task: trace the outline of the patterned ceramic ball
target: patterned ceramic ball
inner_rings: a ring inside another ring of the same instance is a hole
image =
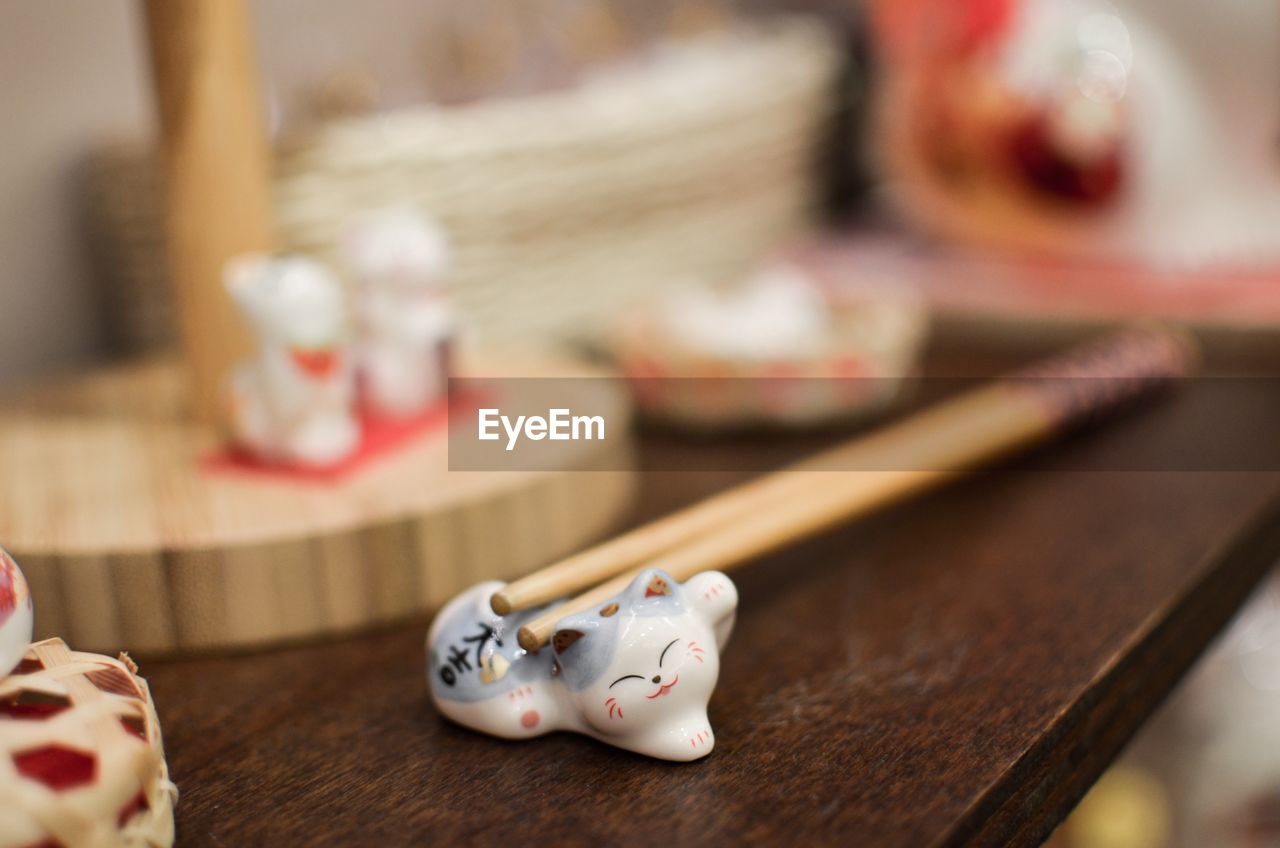
[[[25,579],[14,560],[4,550],[0,548],[0,676],[7,674],[15,668],[21,660],[32,638],[33,612],[31,598]]]

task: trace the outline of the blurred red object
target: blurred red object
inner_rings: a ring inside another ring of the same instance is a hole
[[[1082,88],[1089,83],[1067,66],[1056,70],[1061,77],[1049,90],[1032,92],[1011,83],[1000,74],[1001,49],[1027,4],[1011,0],[882,0],[875,8],[875,29],[892,78],[882,105],[886,142],[896,169],[918,183],[935,185],[938,192],[962,198],[982,214],[1003,206],[1032,206],[1051,213],[1099,208],[1115,198],[1123,186],[1126,115],[1117,102],[1101,101]]]
[[[1016,0],[877,0],[872,7],[872,25],[881,47],[890,52],[899,60],[919,61],[929,58],[953,60],[971,55],[996,42],[1012,21]]]
[[[876,93],[877,147],[887,195],[916,227],[947,242],[996,248],[1014,253],[1198,272],[1280,265],[1280,243],[1274,237],[1274,222],[1280,214],[1280,175],[1273,136],[1280,113],[1271,83],[1280,53],[1280,7],[1258,1],[1210,7],[1195,0],[1165,0],[1157,16],[1148,2],[1116,0],[872,0],[873,37],[881,64]]]

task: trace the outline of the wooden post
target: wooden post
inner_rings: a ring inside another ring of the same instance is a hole
[[[249,333],[222,286],[222,268],[228,259],[243,252],[269,249],[273,246],[269,146],[245,0],[146,0],[146,17],[164,142],[170,268],[184,352],[189,370],[192,408],[199,419],[213,423],[220,417],[219,397],[229,368],[252,349]]]

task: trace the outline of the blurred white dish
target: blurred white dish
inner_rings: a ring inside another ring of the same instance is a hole
[[[919,299],[904,291],[894,298],[870,289],[825,286],[796,265],[776,263],[762,269],[733,291],[686,290],[624,315],[615,334],[611,352],[628,378],[641,412],[666,421],[700,429],[751,426],[804,426],[867,415],[880,410],[897,395],[903,377],[912,371],[927,333],[928,317]]]

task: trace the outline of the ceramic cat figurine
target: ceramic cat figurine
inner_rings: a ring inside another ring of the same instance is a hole
[[[31,597],[23,575],[16,563],[4,550],[0,548],[0,677],[6,675],[16,667],[22,659],[32,638],[33,620],[33,609]]]
[[[505,584],[494,581],[475,586],[452,601],[439,613],[428,635],[428,675],[433,698],[441,714],[470,728],[504,738],[526,738],[561,729],[583,733],[620,748],[663,759],[683,762],[709,755],[715,743],[706,710],[719,673],[719,654],[730,634],[735,618],[738,592],[728,577],[719,572],[704,572],[679,585],[663,571],[652,569],[641,572],[622,594],[587,612],[568,616],[557,623],[550,646],[532,654],[519,647],[515,638],[519,627],[540,611],[527,609],[501,618],[490,609],[489,598]]]
[[[229,417],[236,442],[261,459],[308,467],[326,467],[347,458],[357,446],[361,434],[354,412],[354,373],[347,348],[344,297],[338,281],[322,265],[300,256],[274,256],[258,254],[242,257],[229,263],[224,277],[227,289],[251,323],[261,344],[256,356],[233,373],[229,395]]]
[[[449,264],[449,249],[443,232],[421,216],[409,210],[395,210],[363,220],[353,229],[346,244],[347,263],[356,282],[359,323],[359,368],[365,401],[375,414],[397,418],[410,417],[423,411],[441,399],[447,391],[449,347],[455,333],[455,318],[441,291],[441,280]]]

